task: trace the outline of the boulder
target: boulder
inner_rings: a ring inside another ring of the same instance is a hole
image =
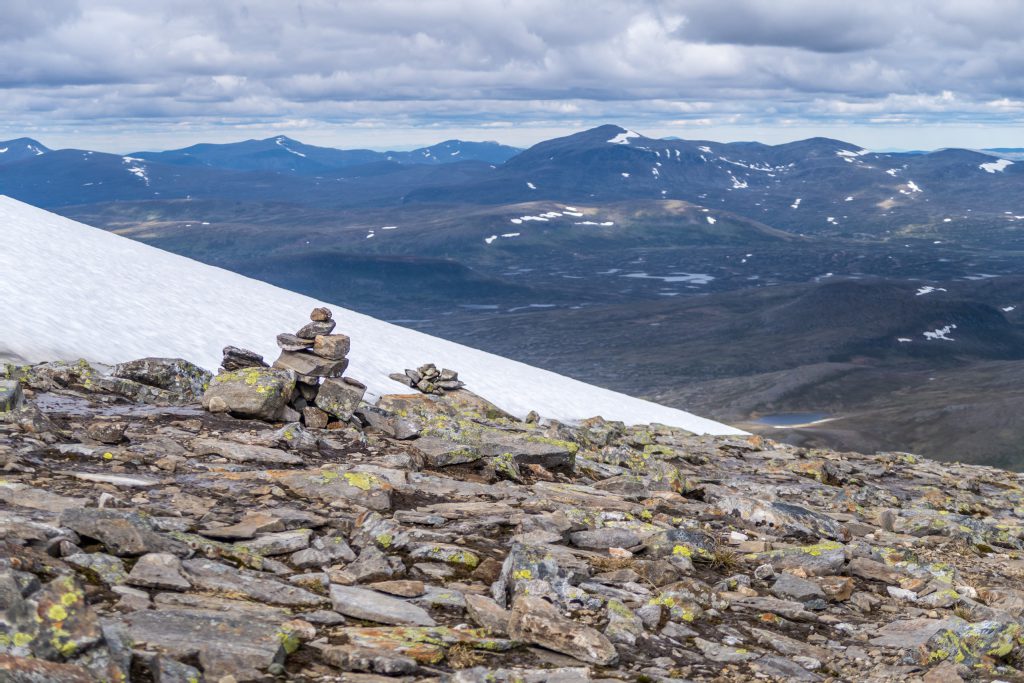
[[[351,342],[348,336],[340,334],[334,334],[330,335],[319,335],[315,338],[313,346],[313,353],[324,358],[338,360],[344,359],[350,351]]]
[[[193,403],[198,401],[213,377],[211,373],[183,359],[167,358],[145,358],[115,365],[111,373],[113,377],[132,381],[168,392],[173,402]]]
[[[434,626],[436,623],[424,609],[407,601],[370,590],[348,586],[332,585],[330,591],[331,600],[336,611],[346,616],[391,625]]]
[[[332,319],[328,319],[323,321],[312,321],[304,326],[296,332],[296,336],[306,339],[315,340],[316,336],[331,334],[336,326],[336,322]]]
[[[24,404],[24,396],[19,382],[15,380],[0,380],[0,412],[5,412],[17,410]]]
[[[366,391],[366,386],[350,378],[342,378],[336,379],[328,378],[322,384],[315,400],[315,406],[342,420],[348,420],[358,406]]]
[[[514,640],[535,644],[589,663],[605,666],[614,663],[618,657],[616,650],[608,638],[595,629],[562,616],[555,607],[543,599],[527,595],[518,595],[514,601],[509,624],[509,635]]]
[[[246,368],[238,371],[222,373],[214,377],[202,398],[202,406],[212,412],[229,412],[233,415],[268,420],[274,420],[293,395],[295,388],[295,378],[293,373],[287,370],[264,368]]]

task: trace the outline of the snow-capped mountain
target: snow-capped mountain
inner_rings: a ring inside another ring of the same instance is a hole
[[[43,155],[51,151],[51,150],[34,139],[24,137],[0,142],[0,164],[7,164]]]
[[[469,388],[491,399],[504,409],[523,416],[532,409],[547,417],[570,421],[597,415],[630,423],[661,422],[699,433],[742,434],[740,430],[683,412],[589,385],[563,376],[394,325],[92,228],[0,195],[0,230],[5,244],[0,253],[0,318],[5,321],[0,338],[0,354],[30,361],[85,358],[107,364],[147,356],[184,357],[210,369],[218,366],[222,347],[229,344],[250,348],[272,358],[278,350],[266,342],[283,330],[298,329],[313,306],[327,305],[334,309],[339,328],[353,339],[349,375],[366,383],[371,394],[398,393],[403,388],[387,374],[430,362],[456,369]]]

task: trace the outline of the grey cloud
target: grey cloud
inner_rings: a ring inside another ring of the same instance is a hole
[[[0,115],[9,128],[30,123],[73,125],[128,119],[178,121],[268,121],[276,116],[332,122],[405,122],[411,125],[539,119],[577,121],[626,116],[634,120],[741,120],[749,125],[795,119],[846,120],[897,113],[902,116],[1021,120],[1021,108],[1013,103],[1024,98],[1024,4],[1016,0],[784,0],[458,0],[330,0],[214,2],[207,0],[88,0],[7,0],[0,30]]]

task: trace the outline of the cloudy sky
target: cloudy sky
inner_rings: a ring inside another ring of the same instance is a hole
[[[311,143],[350,147],[407,148],[452,137],[522,144],[612,121],[648,134],[724,140],[756,139],[772,143],[825,134],[877,149],[1024,145],[1024,0],[231,0],[3,0],[0,38],[0,138],[30,135],[51,146],[74,146],[122,152],[286,134]]]

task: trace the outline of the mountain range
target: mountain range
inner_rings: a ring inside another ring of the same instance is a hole
[[[27,138],[0,144],[0,193],[158,247],[386,319],[630,393],[648,396],[756,430],[765,416],[791,412],[828,414],[828,425],[771,431],[793,441],[864,449],[901,448],[939,457],[969,459],[1019,467],[1014,443],[1024,432],[991,397],[1016,400],[1008,382],[1024,355],[1022,234],[1024,165],[1011,149],[875,153],[841,140],[815,138],[779,145],[651,138],[611,124],[517,150],[495,144],[452,141],[404,153],[312,147],[286,137],[121,156],[81,150],[51,150]],[[993,439],[967,442],[933,426],[937,401],[959,405],[963,429],[990,429]]]

